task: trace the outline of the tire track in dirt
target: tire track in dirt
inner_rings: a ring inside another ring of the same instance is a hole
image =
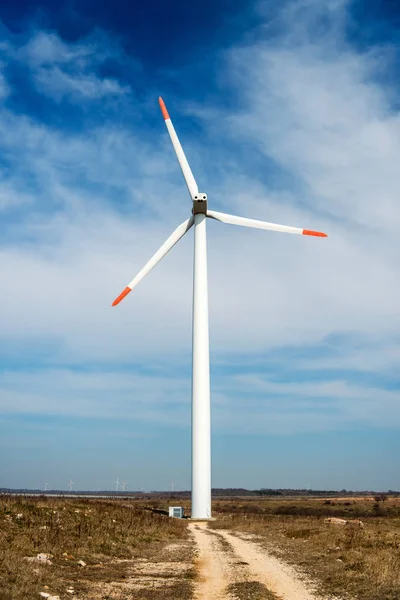
[[[309,589],[311,584],[307,585],[299,576],[293,567],[272,556],[254,542],[247,539],[243,539],[223,530],[214,531],[209,529],[207,523],[193,523],[188,526],[197,544],[198,556],[196,563],[198,574],[198,581],[194,596],[195,600],[229,600],[240,597],[233,590],[243,589],[258,586],[258,590],[265,590],[262,596],[257,594],[257,598],[291,600],[317,600],[316,596]],[[252,597],[246,594],[246,598]]]
[[[198,574],[198,583],[196,587],[194,596],[195,600],[226,600],[225,590],[231,581],[230,569],[226,553],[216,536],[209,533],[206,523],[191,523],[189,528],[195,540],[198,550],[198,556],[195,563]]]
[[[317,600],[317,597],[309,590],[310,582],[308,585],[300,578],[295,569],[286,563],[270,554],[255,543],[235,536],[225,531],[219,531],[217,535],[219,535],[229,543],[230,543],[235,553],[244,561],[248,562],[248,568],[253,578],[266,586],[273,593],[284,600]]]

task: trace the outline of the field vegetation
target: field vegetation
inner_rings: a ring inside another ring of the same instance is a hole
[[[74,600],[126,600],[133,597],[142,600],[190,600],[193,596],[195,572],[193,567],[195,554],[185,520],[170,519],[163,513],[170,504],[184,505],[190,515],[190,502],[186,499],[159,498],[138,501],[67,498],[0,496],[0,600],[15,600],[40,599],[40,592]],[[213,513],[216,518],[208,527],[252,536],[272,554],[299,567],[316,584],[316,590],[326,597],[357,600],[400,600],[400,498],[381,495],[366,497],[284,497],[271,496],[213,499]],[[230,592],[235,598],[264,599],[265,592],[257,588],[243,590],[238,583]],[[350,521],[347,525],[327,522],[328,517]],[[145,503],[151,504],[155,511],[146,510]],[[46,557],[41,561],[37,560],[38,553]]]
[[[169,519],[128,502],[41,497],[1,496],[0,501],[0,600],[15,600],[40,599],[41,592],[65,598],[104,599],[114,600],[130,597],[139,597],[143,600],[149,600],[160,597],[159,590],[163,590],[162,598],[173,600],[192,598],[192,559],[186,523],[177,519]],[[37,559],[37,554],[42,554],[42,560]],[[166,559],[170,567],[165,568]]]
[[[350,598],[358,600],[400,600],[400,499],[378,495],[365,498],[283,498],[222,500],[214,502],[214,515],[218,519],[209,525],[216,529],[227,529],[254,535],[271,553],[298,566],[315,581],[319,592],[344,599]],[[352,522],[340,524],[324,521],[332,517]]]

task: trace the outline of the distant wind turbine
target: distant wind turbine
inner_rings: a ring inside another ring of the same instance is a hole
[[[74,483],[70,478],[69,481],[69,490],[71,493],[72,489]]]
[[[194,255],[192,353],[192,510],[191,517],[195,519],[211,519],[211,457],[210,434],[210,386],[209,353],[208,302],[206,231],[206,218],[210,218],[219,222],[253,228],[308,236],[327,237],[325,233],[230,215],[208,209],[206,194],[199,190],[162,98],[159,98],[159,105],[192,201],[192,216],[180,225],[175,230],[154,255],[114,301],[113,306],[119,304],[132,290],[194,225]]]
[[[125,489],[128,482],[124,482],[124,480],[121,484],[122,488],[122,491],[125,492]]]
[[[118,493],[120,485],[119,478],[116,478],[118,479],[114,482],[116,485],[116,490]]]
[[[44,491],[47,491],[48,489],[48,484],[49,486],[48,482],[45,482],[44,485]]]

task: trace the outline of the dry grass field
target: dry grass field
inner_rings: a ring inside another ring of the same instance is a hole
[[[95,499],[1,496],[0,521],[0,600],[40,600],[40,593],[46,592],[63,600],[124,600],[136,598],[143,600],[190,600],[199,581],[198,563],[195,559],[196,551],[185,520],[174,519],[145,509],[143,501],[113,500],[108,501]],[[230,537],[221,530],[255,541],[276,557],[297,567],[316,584],[318,592],[329,598],[360,600],[400,600],[400,498],[250,498],[217,499],[213,501],[214,521],[208,525],[215,531],[214,537],[206,537],[220,552],[233,553],[230,544],[223,543],[223,536]],[[274,595],[255,580],[242,579],[230,584],[225,591],[227,597],[239,600],[264,600]],[[190,514],[190,502],[158,498],[151,504],[165,510],[169,504],[183,504]],[[328,517],[362,521],[363,526],[353,523],[341,525],[325,522]],[[46,554],[51,564],[36,560],[39,553]],[[246,563],[238,563],[235,568],[245,568]]]
[[[30,498],[3,496],[0,500],[1,504],[0,523],[0,600],[17,600],[40,599],[40,592],[66,598],[117,600],[129,597],[139,597],[144,600],[153,600],[161,597],[170,600],[184,600],[192,597],[192,551],[188,539],[186,523],[177,519],[170,519],[124,502],[40,497]],[[46,564],[35,559],[39,553],[49,555],[50,564]]]
[[[346,498],[328,499],[260,499],[222,500],[214,502],[214,515],[218,519],[209,525],[213,528],[230,530],[254,535],[270,553],[301,567],[302,571],[316,582],[320,593],[359,600],[400,600],[400,498]],[[355,523],[340,525],[324,522],[329,516],[349,520],[361,519],[363,527]]]

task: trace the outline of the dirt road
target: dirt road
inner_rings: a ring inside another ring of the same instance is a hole
[[[208,529],[207,523],[193,523],[189,526],[198,548],[197,568],[198,572],[198,579],[195,595],[195,600],[223,600],[261,598],[268,600],[278,599],[285,600],[317,600],[317,596],[310,590],[310,585],[303,581],[293,568],[269,554],[251,539],[236,536],[226,531]]]

